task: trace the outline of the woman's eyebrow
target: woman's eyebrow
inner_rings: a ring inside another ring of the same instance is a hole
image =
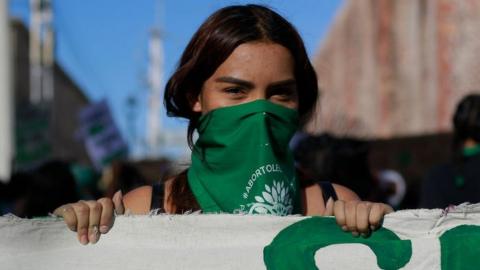
[[[253,88],[254,88],[254,84],[252,83],[251,82],[236,78],[227,76],[223,76],[225,77],[220,77],[214,80],[217,82],[219,82],[230,83],[240,85],[250,89]]]
[[[269,85],[268,88],[273,88],[289,86],[296,86],[296,80],[294,79],[288,79],[286,80],[275,82]]]

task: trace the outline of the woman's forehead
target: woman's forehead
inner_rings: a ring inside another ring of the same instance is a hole
[[[268,80],[283,80],[292,79],[294,75],[294,61],[292,56],[288,49],[279,44],[262,42],[253,42],[249,43],[245,43],[238,46],[216,70],[212,76],[213,77],[225,76],[236,77],[244,79],[258,79],[262,78]]]

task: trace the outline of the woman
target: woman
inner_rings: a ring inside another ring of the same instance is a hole
[[[393,210],[384,204],[360,202],[357,195],[345,187],[327,184],[323,187],[308,181],[300,188],[297,178],[292,155],[288,147],[288,143],[294,132],[306,122],[314,110],[318,92],[316,75],[308,59],[302,40],[293,26],[279,15],[266,7],[255,5],[225,7],[217,11],[206,20],[192,38],[182,56],[178,67],[166,85],[165,103],[169,116],[182,117],[189,119],[188,142],[192,148],[192,165],[188,170],[175,177],[164,182],[164,188],[140,187],[123,196],[118,192],[112,200],[105,198],[95,201],[82,201],[60,207],[55,211],[77,235],[82,244],[97,242],[101,233],[107,233],[113,222],[113,208],[118,213],[123,213],[125,208],[135,214],[147,214],[153,208],[161,208],[167,213],[179,213],[200,209],[204,212],[256,213],[322,215],[335,215],[338,223],[345,230],[350,230],[354,235],[365,234],[377,227],[385,214]],[[192,137],[195,130],[200,134],[194,146]]]

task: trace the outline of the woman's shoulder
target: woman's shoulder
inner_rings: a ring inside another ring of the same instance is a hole
[[[123,201],[125,209],[132,214],[148,214],[150,211],[151,200],[152,194],[152,186],[146,185],[134,189],[130,191],[123,196]]]
[[[145,185],[132,190],[123,196],[123,201],[125,208],[129,210],[133,214],[147,214],[151,211],[152,195],[153,189],[151,185]],[[164,187],[165,188],[161,191],[165,193],[160,197],[168,198],[169,193],[171,184],[174,178],[173,176],[172,178],[168,179],[163,183]],[[163,206],[167,213],[171,207],[167,206],[166,199]]]

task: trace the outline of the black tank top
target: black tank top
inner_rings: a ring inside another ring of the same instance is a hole
[[[151,208],[149,209],[154,210],[158,210],[160,214],[161,213],[164,213],[163,205],[164,201],[164,186],[163,182],[159,182],[152,185]],[[325,205],[330,197],[331,198],[335,201],[338,199],[336,192],[333,186],[330,182],[326,182],[322,181],[323,182],[318,182],[322,190],[322,194]]]
[[[164,211],[163,207],[164,203],[164,184],[162,180],[161,182],[155,183],[152,186],[151,206],[150,210],[156,210],[158,209],[160,213],[163,213]]]
[[[339,199],[338,198],[335,190],[331,182],[321,181],[322,182],[318,182],[322,190],[322,196],[324,201],[325,207],[329,198],[332,198],[334,202],[335,201]]]

